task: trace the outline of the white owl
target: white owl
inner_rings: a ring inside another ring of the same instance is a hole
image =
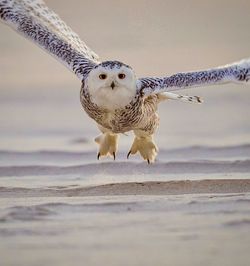
[[[158,149],[152,138],[159,124],[157,112],[157,107],[160,102],[166,99],[171,99],[194,103],[201,103],[200,98],[196,96],[190,97],[168,92],[190,87],[231,82],[247,83],[250,78],[250,63],[249,59],[225,66],[207,70],[184,73],[158,78],[137,78],[132,68],[124,63],[116,61],[101,62],[96,54],[89,49],[80,39],[54,12],[49,9],[42,0],[0,0],[0,18],[17,31],[44,49],[59,60],[78,76],[82,83],[80,98],[83,107],[89,116],[96,121],[101,133],[95,140],[99,145],[98,157],[111,155],[114,159],[118,148],[118,139],[119,133],[124,133],[133,130],[135,136],[134,141],[127,155],[139,153],[149,163],[154,162]]]

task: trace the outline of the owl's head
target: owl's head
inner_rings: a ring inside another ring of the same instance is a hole
[[[115,109],[120,108],[125,106],[135,97],[136,91],[136,77],[131,67],[127,65],[117,61],[106,61],[98,65],[90,72],[88,77],[86,81],[86,88],[91,96],[91,100],[99,106],[108,109]]]

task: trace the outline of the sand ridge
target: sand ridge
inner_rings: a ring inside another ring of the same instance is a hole
[[[215,180],[209,179],[211,180],[191,180],[169,181],[162,182],[162,181],[129,182],[123,183],[114,183],[91,186],[55,186],[39,188],[0,187],[0,198],[11,197],[19,198],[20,197],[75,197],[98,196],[134,195],[175,195],[190,194],[213,193],[241,193],[250,192],[250,179],[225,179]]]

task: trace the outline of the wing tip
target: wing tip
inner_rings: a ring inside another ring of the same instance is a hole
[[[185,102],[198,104],[202,104],[204,102],[202,98],[198,96],[187,96],[179,95],[178,98],[179,99]]]
[[[196,98],[198,104],[202,104],[204,101],[201,97],[197,96],[193,96]]]

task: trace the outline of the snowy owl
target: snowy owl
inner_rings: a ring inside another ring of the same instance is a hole
[[[158,150],[153,137],[159,123],[159,118],[157,112],[157,107],[159,103],[167,99],[179,100],[184,102],[201,103],[200,97],[179,95],[169,92],[197,86],[236,82],[247,83],[250,78],[250,58],[233,64],[206,70],[176,74],[171,76],[147,78],[137,78],[131,67],[119,61],[109,61],[101,62],[96,54],[90,50],[70,28],[52,11],[48,8],[42,0],[0,0],[0,16],[3,21],[27,38],[32,41],[55,57],[75,73],[82,83],[80,94],[81,103],[87,114],[96,122],[101,134],[94,139],[99,146],[98,157],[109,155],[115,159],[118,146],[118,134],[130,131],[134,132],[135,137],[127,156],[138,153],[149,163],[154,163]]]

